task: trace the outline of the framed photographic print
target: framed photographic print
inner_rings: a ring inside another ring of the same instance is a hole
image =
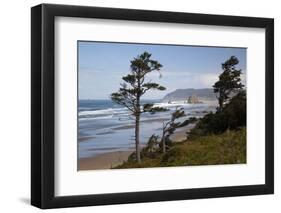
[[[274,19],[170,12],[43,4],[31,8],[31,21],[32,57],[31,70],[32,81],[31,200],[32,205],[42,208],[52,208],[97,205],[160,201],[266,194],[273,194],[274,187]]]

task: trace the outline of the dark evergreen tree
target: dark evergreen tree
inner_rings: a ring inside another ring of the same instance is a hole
[[[160,71],[162,65],[157,61],[151,59],[151,53],[145,52],[138,56],[131,61],[130,69],[130,73],[122,78],[124,82],[121,85],[118,92],[111,94],[111,99],[115,102],[126,107],[131,113],[135,119],[135,138],[136,154],[136,158],[137,162],[141,162],[140,151],[140,143],[139,139],[140,125],[139,126],[141,113],[152,110],[153,105],[147,104],[142,107],[140,102],[141,98],[144,94],[150,90],[154,89],[159,90],[165,90],[166,88],[150,81],[146,81],[146,75],[154,71]]]
[[[204,116],[203,118],[199,119],[199,121],[196,125],[196,127],[191,130],[190,137],[194,137],[211,134],[220,134],[228,130],[236,130],[242,127],[246,127],[246,91],[242,90],[235,95],[235,96],[231,98],[227,104],[223,108],[223,109],[214,113],[212,112]]]
[[[221,111],[225,103],[229,100],[231,92],[232,93],[236,93],[240,91],[244,86],[241,82],[241,69],[236,69],[236,65],[240,62],[239,61],[236,56],[232,56],[227,60],[222,65],[223,72],[220,74],[219,79],[213,86],[214,90],[215,93],[219,93],[217,97],[219,102],[219,106],[218,110]]]

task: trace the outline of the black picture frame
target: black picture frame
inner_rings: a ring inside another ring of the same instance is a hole
[[[31,204],[37,207],[45,209],[50,208],[85,206],[113,204],[132,203],[162,201],[204,198],[215,198],[220,197],[270,194],[274,193],[274,20],[269,18],[262,18],[200,14],[156,11],[121,9],[95,7],[42,4],[31,8],[31,125]],[[257,185],[235,186],[215,187],[211,188],[185,189],[122,193],[63,196],[56,197],[54,194],[55,184],[54,156],[55,110],[54,59],[54,21],[57,16],[69,17],[92,18],[139,21],[170,23],[192,24],[226,26],[248,27],[253,28],[264,28],[266,33],[265,63],[266,116],[265,133],[266,131],[265,144],[265,184]]]

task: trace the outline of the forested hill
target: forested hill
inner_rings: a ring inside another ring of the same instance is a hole
[[[172,92],[167,94],[163,97],[162,101],[172,101],[187,100],[190,96],[194,95],[198,97],[200,99],[216,99],[216,95],[214,92],[212,88],[207,88],[197,89],[190,88],[186,89],[178,89]]]

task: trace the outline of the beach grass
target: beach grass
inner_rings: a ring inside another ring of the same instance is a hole
[[[246,128],[242,128],[238,130],[228,131],[221,134],[216,135],[212,134],[213,135],[201,136],[188,141],[188,139],[180,143],[176,143],[164,154],[159,152],[152,157],[144,157],[140,163],[132,161],[127,161],[122,164],[113,168],[119,169],[124,168],[141,168],[158,167],[181,166],[211,165],[230,164],[242,164],[246,163]]]

